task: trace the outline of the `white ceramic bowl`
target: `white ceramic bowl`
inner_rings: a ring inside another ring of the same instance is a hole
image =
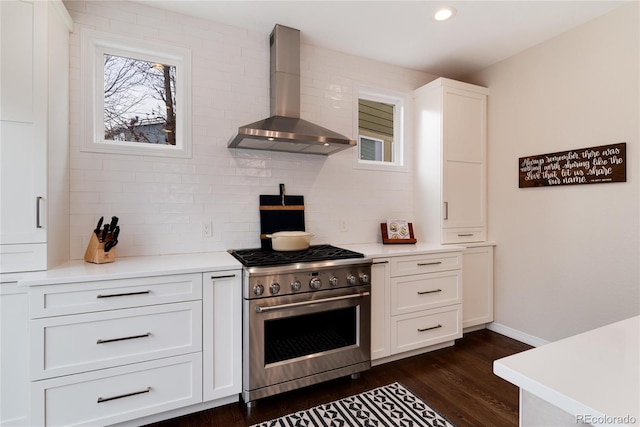
[[[271,238],[273,251],[294,251],[305,250],[309,248],[311,238],[314,234],[302,231],[281,231],[266,235],[266,237]]]

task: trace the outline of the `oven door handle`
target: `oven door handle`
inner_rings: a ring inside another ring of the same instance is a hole
[[[355,294],[343,295],[345,296],[332,297],[319,300],[307,301],[270,306],[263,307],[258,305],[255,306],[256,313],[262,313],[277,310],[303,306],[315,304],[319,303],[323,303],[336,301],[369,296],[370,292],[366,291]]]

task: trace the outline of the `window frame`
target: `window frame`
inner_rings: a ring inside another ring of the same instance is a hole
[[[81,31],[81,64],[82,122],[80,151],[89,152],[186,158],[192,158],[191,115],[191,53],[189,49],[131,38],[87,29]],[[176,145],[150,144],[125,141],[104,140],[104,54],[132,58],[138,60],[171,65],[176,67],[175,89],[179,104],[176,113]]]
[[[354,135],[358,135],[358,143],[360,140],[359,117],[359,100],[362,99],[394,105],[394,126],[393,149],[393,162],[377,161],[366,160],[360,159],[360,143],[354,151],[354,168],[361,169],[402,172],[408,171],[408,166],[405,158],[407,139],[407,113],[408,99],[406,94],[390,90],[373,88],[361,86],[356,89],[356,97],[354,101]],[[372,137],[364,135],[364,136],[372,140]]]

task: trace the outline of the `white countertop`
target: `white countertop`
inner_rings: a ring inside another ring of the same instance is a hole
[[[94,264],[79,260],[70,261],[46,271],[12,274],[12,278],[18,281],[18,286],[32,286],[89,281],[118,279],[156,275],[195,273],[199,272],[238,269],[243,267],[233,256],[226,252],[209,252],[203,253],[125,257],[116,258],[115,262],[102,264]]]
[[[18,282],[19,286],[31,286],[101,280],[119,279],[130,277],[142,277],[151,275],[178,274],[218,270],[239,269],[243,266],[231,255],[227,252],[210,252],[202,253],[124,257],[118,257],[113,263],[97,264],[88,263],[83,260],[73,260],[45,271],[6,274],[0,275],[1,282]],[[410,244],[385,244],[377,243],[342,245],[337,246],[362,253],[367,257],[374,258],[463,251],[467,247],[494,245],[488,242],[480,244],[450,245],[442,245],[422,243]]]
[[[408,244],[392,244],[371,243],[367,244],[337,245],[343,248],[351,250],[365,254],[366,257],[373,258],[427,254],[433,253],[454,252],[462,251],[468,246],[464,245],[442,245],[422,243]],[[483,245],[489,245],[487,242]]]
[[[596,417],[635,417],[636,423],[640,422],[640,354],[639,350],[640,316],[631,318],[498,360],[494,361],[494,370],[495,374],[572,415],[590,415]]]

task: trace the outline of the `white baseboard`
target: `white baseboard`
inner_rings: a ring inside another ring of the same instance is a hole
[[[493,322],[486,325],[487,329],[492,331],[535,347],[538,347],[549,343],[549,341],[543,339],[526,333],[512,328],[496,322]]]

